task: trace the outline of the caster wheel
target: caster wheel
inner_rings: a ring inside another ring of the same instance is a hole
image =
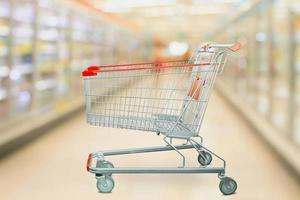
[[[114,166],[111,162],[104,160],[98,160],[96,163],[96,168],[114,168]],[[96,174],[97,177],[102,176],[102,174]],[[111,174],[113,173],[110,173],[106,175],[110,176],[113,175]]]
[[[109,193],[113,190],[114,186],[114,179],[113,181],[112,177],[108,176],[102,176],[98,178],[97,179],[97,188],[100,193]]]
[[[235,192],[237,188],[237,184],[235,180],[229,177],[222,177],[219,186],[220,191],[225,195],[230,195],[234,193],[235,193]]]
[[[206,166],[210,164],[212,162],[212,158],[211,154],[207,152],[202,150],[200,154],[198,156],[198,161],[202,166]]]

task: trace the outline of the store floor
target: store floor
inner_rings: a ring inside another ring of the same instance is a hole
[[[205,144],[227,160],[227,175],[235,178],[238,183],[238,189],[235,195],[223,196],[218,189],[219,180],[216,175],[191,174],[187,175],[162,175],[158,174],[138,175],[114,175],[115,185],[113,193],[109,194],[101,194],[97,192],[94,177],[85,171],[85,164],[88,153],[98,150],[133,147],[154,146],[162,144],[162,138],[150,133],[95,127],[91,127],[85,123],[84,114],[78,115],[52,130],[20,150],[0,161],[0,200],[17,200],[22,199],[39,200],[70,199],[74,200],[93,199],[125,199],[136,200],[170,199],[174,200],[179,199],[203,199],[207,200],[222,199],[263,200],[267,199],[278,200],[288,200],[299,199],[300,193],[300,186],[291,176],[288,171],[275,157],[265,145],[239,117],[217,94],[213,94],[201,132],[205,139]],[[153,153],[146,155],[139,155],[109,158],[116,166],[180,166],[179,157],[174,153]],[[197,165],[195,151],[185,150],[188,157],[188,165]]]

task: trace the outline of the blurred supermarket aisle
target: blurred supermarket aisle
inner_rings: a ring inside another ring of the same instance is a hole
[[[85,163],[87,155],[92,151],[116,148],[125,148],[135,146],[145,146],[160,145],[162,138],[155,135],[125,130],[94,127],[88,126],[84,121],[84,114],[79,114],[61,126],[56,127],[47,134],[39,138],[27,146],[0,161],[0,183],[1,199],[6,200],[28,199],[32,200],[43,199],[97,199],[101,198],[114,199],[195,199],[204,198],[208,200],[224,198],[219,191],[217,177],[213,175],[115,175],[116,186],[112,194],[97,194],[94,178],[85,171]],[[212,97],[202,131],[206,144],[225,158],[228,163],[227,174],[235,178],[239,185],[237,194],[226,197],[226,199],[263,200],[267,199],[278,200],[298,200],[300,195],[299,184],[295,180],[269,150],[255,135],[245,122],[215,93]],[[176,155],[171,153],[140,155],[128,157],[117,157],[110,160],[117,166],[129,166],[138,165],[157,166],[161,165],[168,166],[180,165]],[[190,156],[188,164],[195,164],[196,156],[193,152],[187,151],[186,154]]]
[[[300,178],[300,70],[300,0],[125,0],[0,0],[0,180],[0,199],[8,200],[21,199],[94,199],[104,197],[110,199],[218,199],[222,198],[218,188],[219,180],[213,175],[127,175],[115,176],[116,186],[113,194],[103,195],[97,193],[94,178],[85,171],[86,158],[89,153],[97,150],[161,145],[161,138],[154,135],[137,133],[133,131],[91,127],[85,124],[84,113],[73,117],[73,113],[83,109],[84,101],[83,83],[81,73],[87,66],[138,62],[188,59],[195,48],[202,42],[211,41],[218,43],[233,43],[245,41],[246,45],[238,53],[230,58],[222,76],[218,78],[222,86],[229,91],[222,93],[232,104],[231,108],[221,97],[214,93],[202,132],[206,144],[228,160],[228,175],[234,177],[239,185],[237,194],[226,198],[231,199],[271,199],[286,200],[300,199],[300,185],[295,180]],[[126,157],[117,157],[110,160],[117,166],[131,166],[138,165],[157,166],[161,164],[168,166],[180,165],[175,154],[164,153]],[[185,152],[191,156],[189,164],[196,164],[195,152]],[[240,110],[241,115],[234,113],[234,109]],[[255,127],[257,132],[250,128],[250,124]],[[20,144],[29,144],[19,149]],[[240,103],[234,103],[238,98]]]

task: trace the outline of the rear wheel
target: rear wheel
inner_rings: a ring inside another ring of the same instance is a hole
[[[198,161],[202,166],[206,166],[210,164],[212,161],[212,156],[209,152],[205,151],[202,150],[202,152],[201,150],[198,156]]]

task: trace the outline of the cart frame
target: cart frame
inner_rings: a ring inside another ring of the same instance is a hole
[[[89,154],[86,167],[89,172],[96,175],[98,192],[107,193],[111,192],[114,187],[114,182],[112,178],[112,174],[118,174],[163,173],[210,173],[217,174],[220,180],[219,188],[223,194],[228,195],[235,193],[237,188],[237,184],[234,179],[225,176],[226,161],[223,158],[207,148],[203,144],[203,138],[198,135],[191,135],[186,137],[182,137],[177,135],[170,135],[165,133],[163,140],[166,145],[164,146],[141,148],[134,148],[106,151],[100,151]],[[178,167],[115,167],[109,161],[105,160],[106,157],[118,155],[123,155],[154,152],[161,152],[164,151],[176,151],[182,159],[182,164]],[[213,48],[220,54],[234,52],[240,49],[242,45],[239,43],[234,44],[206,44],[196,49],[191,59],[192,61],[199,52],[206,52]],[[187,167],[185,162],[186,158],[181,152],[180,150],[195,149],[198,154],[198,162],[203,166],[197,167]],[[81,74],[85,77],[94,77],[100,72],[106,71],[104,72],[117,71],[113,69],[109,67],[116,67],[129,66],[127,65],[111,65],[107,66],[101,66],[101,68],[94,66],[88,68]],[[223,71],[226,59],[218,65],[217,70],[209,87],[208,99],[212,90],[213,84],[217,74]],[[210,167],[209,165],[214,157],[222,163],[220,167]],[[203,117],[205,113],[207,104],[206,103],[203,111],[200,124],[196,131],[199,132],[200,126],[202,123]],[[184,143],[180,145],[174,145],[172,140],[177,140],[184,141]],[[90,85],[86,82],[85,87],[86,91],[90,91]],[[120,72],[129,70],[128,68],[123,69],[117,68]],[[91,109],[90,105],[87,105],[87,115]],[[141,68],[131,68],[130,70],[138,70]],[[86,100],[90,102],[90,97],[86,96]],[[131,66],[140,65],[141,63],[137,64],[131,64]],[[161,131],[156,131],[159,136]],[[151,63],[142,63],[146,65]],[[176,123],[179,123],[179,117]],[[173,131],[175,124],[173,128],[171,131]]]

